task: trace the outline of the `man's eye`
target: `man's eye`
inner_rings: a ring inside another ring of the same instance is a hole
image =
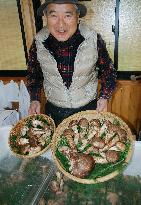
[[[66,17],[69,18],[73,15],[67,14]]]
[[[58,17],[54,14],[49,15],[52,17]]]

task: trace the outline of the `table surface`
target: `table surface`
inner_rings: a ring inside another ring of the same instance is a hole
[[[90,185],[80,184],[68,179],[55,168],[54,164],[50,150],[41,156],[37,157],[33,159],[22,159],[18,158],[11,153],[8,144],[8,137],[11,127],[4,127],[0,129],[0,196],[0,205],[36,205],[34,204],[42,205],[78,205],[90,205],[94,204],[99,205],[119,205],[141,205],[141,168],[140,164],[141,152],[141,142],[136,142],[133,156],[129,164],[123,173],[112,179],[108,181],[102,183]]]

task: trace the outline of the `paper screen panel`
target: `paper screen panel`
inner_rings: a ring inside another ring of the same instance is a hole
[[[120,3],[120,10],[119,29],[119,70],[122,71],[141,71],[141,11],[141,1],[139,0],[122,0]]]
[[[89,1],[79,1],[87,6],[87,13],[86,17],[83,18],[89,26],[93,27],[93,28],[96,32],[100,33],[103,39],[105,40],[107,48],[111,57],[113,61],[114,59],[114,45],[115,37],[112,31],[112,25],[114,25],[115,21],[115,10],[116,2],[113,0],[104,1],[102,0],[93,0]]]
[[[17,1],[15,0],[0,0],[0,20],[1,18],[0,25],[0,70],[25,70],[26,68],[26,63],[24,49],[23,45],[22,36],[21,30],[19,17],[17,5]]]

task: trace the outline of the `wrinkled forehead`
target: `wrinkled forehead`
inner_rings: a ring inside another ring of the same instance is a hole
[[[79,14],[78,7],[74,4],[67,3],[61,4],[49,3],[51,4],[48,4],[44,11],[46,14],[52,12],[56,12],[63,13],[70,12],[74,13],[78,12]]]

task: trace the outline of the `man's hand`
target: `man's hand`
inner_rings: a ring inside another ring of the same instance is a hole
[[[38,101],[32,101],[29,108],[28,113],[29,115],[36,114],[40,114],[40,102]]]
[[[107,111],[108,100],[106,99],[102,99],[102,98],[98,100],[97,103],[97,109],[95,110],[100,111]]]

